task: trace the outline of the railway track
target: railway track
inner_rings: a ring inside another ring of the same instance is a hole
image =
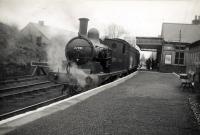
[[[1,86],[0,89],[0,120],[2,120],[21,113],[35,109],[40,107],[57,101],[63,99],[70,96],[69,95],[68,93],[63,93],[63,84],[58,84],[50,81],[46,78],[34,77],[30,78],[29,76],[28,78],[24,78],[17,79],[19,81],[15,82],[12,82],[13,86],[7,85]],[[37,78],[38,79],[33,79],[33,78]],[[10,84],[12,83],[7,83]]]
[[[27,76],[23,76],[8,78],[7,80],[1,81],[0,80],[0,84],[4,85],[14,83],[18,82],[16,83],[29,81],[33,80],[37,80],[39,77],[38,76],[26,75]]]
[[[0,95],[4,94],[5,93],[9,93],[17,90],[26,88],[38,85],[50,83],[50,81],[45,81],[43,82],[33,83],[24,85],[14,86],[3,88],[0,89]]]
[[[61,86],[61,84],[52,84],[49,86],[47,86],[39,88],[34,88],[36,89],[30,88],[30,90],[25,90],[23,89],[22,91],[13,93],[13,91],[11,91],[12,93],[7,94],[7,91],[6,90],[3,90],[4,93],[6,91],[6,94],[2,94],[0,90],[0,99],[6,98],[10,98],[22,95],[29,94],[40,91],[44,91],[48,89],[52,89],[50,88]],[[41,84],[49,84],[52,82],[48,81],[46,82],[44,82],[31,85],[27,86],[27,85],[23,87],[20,86],[20,88],[30,87],[33,86],[37,85],[41,86]],[[13,87],[12,90],[16,91]],[[18,86],[17,88],[19,88]],[[9,88],[8,90],[10,90]]]
[[[68,95],[61,95],[61,96],[54,98],[38,103],[32,105],[19,109],[12,111],[2,114],[0,114],[0,120],[2,120],[16,115],[30,111],[34,110],[43,106],[48,105],[55,102],[62,100],[70,96]]]
[[[64,95],[63,94],[62,90],[63,86],[62,84],[56,84],[51,82],[51,84],[46,84],[46,86],[35,88],[29,88],[25,90],[19,92],[2,95],[0,97],[0,109],[1,107],[0,114],[0,119],[6,118],[4,117],[6,116],[10,116],[11,114],[15,115],[17,111],[18,112],[22,112],[23,108],[27,108],[25,110],[26,112],[28,106],[36,106],[34,108],[38,106],[45,104],[43,103],[44,101],[46,105],[46,101],[48,101],[47,104],[49,101],[54,101],[53,99]],[[34,107],[30,107],[32,108]],[[2,118],[1,116],[2,114]],[[21,111],[18,111],[19,110]],[[8,114],[10,115],[7,115]]]
[[[8,91],[12,89],[16,89],[18,87],[22,86],[22,87],[26,85],[28,86],[29,85],[39,83],[44,81],[48,81],[48,79],[44,76],[30,76],[32,77],[19,78],[12,80],[5,80],[2,82],[1,80],[0,85],[0,93],[3,91]]]

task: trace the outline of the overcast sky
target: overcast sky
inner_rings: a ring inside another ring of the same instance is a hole
[[[82,17],[86,17],[90,19],[89,24],[89,28],[94,27],[98,28],[100,30],[100,34],[105,29],[108,24],[114,23],[122,26],[134,36],[156,36],[160,35],[163,22],[182,23],[190,23],[196,14],[200,16],[200,0],[0,0],[0,21],[5,23],[14,24],[22,28],[29,22],[38,22],[38,20],[44,20],[45,24],[70,30],[77,32],[79,23],[78,18]]]

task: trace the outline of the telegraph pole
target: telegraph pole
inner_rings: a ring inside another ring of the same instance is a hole
[[[181,30],[180,28],[179,35],[179,43],[181,43]]]
[[[180,64],[180,56],[181,52],[180,54],[181,44],[181,30],[180,28],[179,35],[179,45],[178,50],[179,48],[178,52],[179,56],[178,54],[178,64]]]

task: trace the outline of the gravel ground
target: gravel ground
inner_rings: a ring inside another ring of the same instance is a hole
[[[194,120],[194,116],[190,108],[187,100],[189,95],[180,89],[180,83],[176,77],[172,74],[168,74],[153,72],[139,72],[138,75],[130,79],[124,83],[93,96],[71,107],[48,116],[42,118],[20,127],[7,134],[12,135],[54,135],[58,134],[75,135],[144,135],[146,134],[151,135],[199,135],[198,127]]]
[[[200,95],[199,94],[197,95],[191,96],[189,99],[190,106],[193,112],[196,119],[197,123],[199,127],[200,130]]]

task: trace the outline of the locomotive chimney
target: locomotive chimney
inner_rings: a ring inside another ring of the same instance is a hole
[[[79,34],[79,36],[83,36],[86,37],[87,35],[87,31],[88,23],[89,19],[87,18],[79,18],[80,23],[79,30],[78,36]]]

